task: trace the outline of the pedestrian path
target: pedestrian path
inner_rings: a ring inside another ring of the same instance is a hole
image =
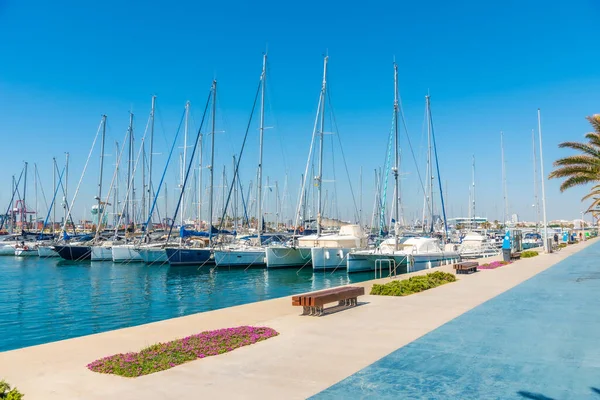
[[[359,398],[432,399],[600,399],[600,243],[595,243],[506,292],[484,303],[386,356],[313,397],[317,399]]]

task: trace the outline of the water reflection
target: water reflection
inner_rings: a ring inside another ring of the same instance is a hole
[[[0,257],[0,272],[3,276],[0,286],[0,351],[49,342],[211,310],[258,301],[370,279],[372,274],[348,275],[344,272],[313,272],[310,268],[269,270],[263,269],[251,269],[247,270],[191,267],[149,266],[140,263],[116,264],[109,262],[77,262],[55,259]]]

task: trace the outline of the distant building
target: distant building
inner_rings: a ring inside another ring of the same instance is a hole
[[[515,224],[519,223],[519,218],[518,213],[517,215],[516,213],[511,215],[511,223]]]
[[[448,219],[448,224],[454,226],[461,224],[460,225],[480,224],[488,222],[488,219],[483,217],[478,217],[472,218],[466,217],[458,217],[456,218],[452,218]]]

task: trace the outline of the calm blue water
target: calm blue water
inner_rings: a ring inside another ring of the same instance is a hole
[[[146,266],[140,263],[127,265],[108,262],[73,263],[59,259],[0,257],[0,351],[8,350],[91,334],[222,308],[371,279],[372,273],[349,275],[345,272],[313,272],[309,267],[299,272],[295,269],[268,271],[264,269],[234,270],[217,269],[212,271],[206,267],[200,271],[195,267]]]

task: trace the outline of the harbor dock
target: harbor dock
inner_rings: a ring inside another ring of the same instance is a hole
[[[549,269],[563,272],[547,284],[563,285],[567,283],[557,278],[582,279],[593,283],[589,270],[579,271],[571,260],[599,250],[600,242],[594,239],[567,247],[558,252],[521,260],[494,270],[481,270],[475,274],[459,275],[457,282],[405,297],[366,296],[359,297],[359,306],[320,317],[301,317],[298,308],[291,306],[291,296],[196,314],[168,320],[0,353],[0,375],[25,394],[27,399],[151,399],[244,398],[281,399],[375,397],[395,396],[402,399],[409,395],[427,398],[446,398],[455,388],[446,381],[443,386],[437,382],[448,378],[441,376],[422,376],[428,385],[407,382],[404,374],[407,366],[397,368],[397,380],[404,380],[404,387],[387,373],[392,368],[372,370],[379,361],[441,330],[471,310],[477,311],[481,305],[518,286],[521,300],[537,307],[539,300],[528,299],[526,287],[521,284]],[[278,337],[224,354],[187,363],[168,370],[136,378],[125,378],[91,372],[85,366],[92,361],[113,354],[137,351],[146,346],[209,330],[242,325],[267,326],[280,332]],[[542,363],[562,363],[560,368],[600,368],[600,355],[595,348],[581,349],[587,358],[569,361],[570,354],[561,355],[568,361],[554,357],[542,357],[537,366],[544,371],[550,371],[554,365]],[[458,340],[449,352],[461,352],[461,346],[479,346],[486,337],[472,334],[471,328],[492,329],[484,326],[476,327],[473,322],[462,330],[454,327],[460,338],[441,337],[446,341]],[[512,373],[497,375],[492,398],[510,389],[503,398],[521,398],[509,380],[516,376]],[[571,312],[588,314],[598,301],[584,297],[595,292],[582,290]],[[497,335],[480,357],[502,353]],[[573,374],[555,372],[545,377],[558,385]],[[486,360],[474,367],[483,370],[470,372],[469,379],[474,379],[494,362]],[[390,282],[388,278],[352,284],[365,287],[367,294],[374,283]],[[562,314],[557,314],[552,330],[564,330]],[[533,309],[528,316],[531,320],[548,317]],[[431,271],[426,270],[394,278],[403,279]],[[549,295],[545,302],[560,301],[568,304],[568,299],[554,299]],[[443,266],[435,269],[451,273],[453,266]],[[533,323],[523,327],[522,335],[526,337]],[[481,392],[475,387],[472,398],[481,398]],[[479,262],[495,261],[500,257],[491,257]],[[458,384],[463,386],[470,383],[464,378]],[[581,341],[580,346],[591,345],[591,341]],[[503,309],[504,315],[510,316],[510,309]],[[560,349],[551,348],[547,351],[560,353]],[[584,389],[573,387],[574,394]],[[407,360],[417,360],[413,353]],[[522,387],[523,393],[529,393],[527,387]]]

